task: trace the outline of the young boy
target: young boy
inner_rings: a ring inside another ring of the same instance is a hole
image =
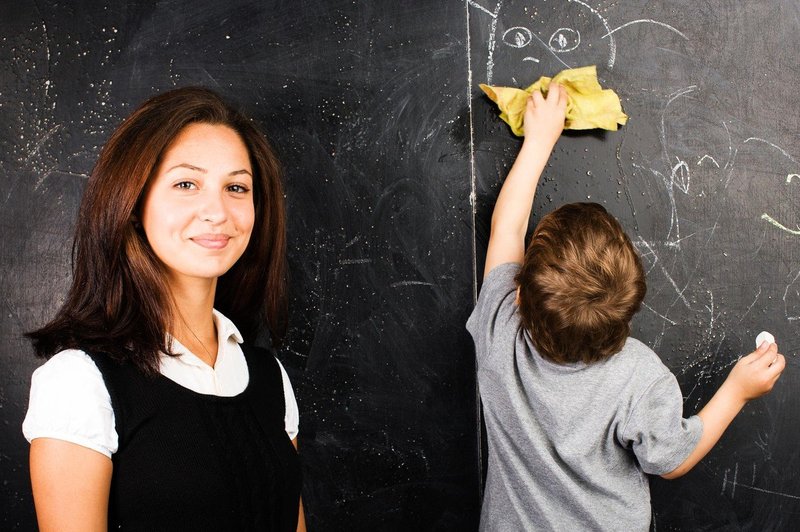
[[[647,473],[672,479],[687,473],[713,446],[746,402],[770,391],[786,365],[775,344],[765,343],[736,363],[725,382],[698,415],[682,418],[683,398],[676,379],[650,348],[629,336],[630,321],[646,294],[645,276],[637,253],[617,221],[598,204],[569,204],[542,218],[525,253],[524,240],[537,181],[563,128],[567,95],[562,87],[552,85],[546,99],[536,92],[528,102],[524,122],[525,142],[500,192],[493,215],[483,283],[478,303],[466,326],[475,341],[479,381],[488,438],[488,471],[479,529],[487,531],[538,530],[649,530],[651,511]]]

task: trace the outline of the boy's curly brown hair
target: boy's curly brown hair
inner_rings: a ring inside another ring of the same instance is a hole
[[[630,321],[639,308],[646,292],[645,274],[637,252],[617,220],[597,203],[574,203],[565,205],[545,216],[537,226],[526,251],[522,268],[515,278],[519,288],[519,309],[523,324],[530,334],[534,346],[543,357],[557,363],[585,362],[590,363],[605,359],[620,351],[630,332]]]

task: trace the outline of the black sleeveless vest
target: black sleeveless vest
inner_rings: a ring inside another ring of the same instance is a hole
[[[120,364],[103,355],[90,354],[102,374],[111,398],[119,441],[118,451],[114,454],[109,506],[109,530],[292,531],[296,529],[300,491],[300,469],[298,456],[284,428],[285,404],[280,369],[272,353],[264,349],[242,346],[249,370],[249,384],[242,393],[233,397],[221,397],[196,393],[163,376],[146,376],[130,364]]]

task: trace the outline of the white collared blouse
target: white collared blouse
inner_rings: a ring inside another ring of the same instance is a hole
[[[109,457],[118,450],[118,442],[111,400],[100,372],[90,357],[81,350],[69,349],[58,353],[33,372],[28,411],[22,427],[24,435],[29,442],[36,438],[47,437],[71,442],[97,451]],[[172,347],[175,357],[161,355],[160,374],[197,393],[227,397],[237,395],[244,391],[249,381],[249,372],[244,355],[239,344],[244,340],[233,322],[214,309],[214,319],[218,335],[219,349],[214,368],[206,364],[174,338]],[[299,427],[299,413],[292,387],[285,370],[278,360],[282,376],[285,402],[285,429],[290,439],[297,437]]]

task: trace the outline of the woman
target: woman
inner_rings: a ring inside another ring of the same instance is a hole
[[[297,407],[287,375],[271,352],[239,343],[254,339],[260,326],[267,325],[274,343],[280,341],[286,326],[285,225],[279,165],[270,145],[249,121],[208,89],[182,88],[153,97],[133,113],[109,139],[88,182],[81,205],[73,251],[73,282],[66,301],[50,324],[30,334],[38,355],[50,358],[33,376],[30,407],[22,429],[31,444],[30,461],[34,501],[41,530],[102,530],[119,527],[134,530],[305,530],[300,493],[300,470],[296,451]]]

